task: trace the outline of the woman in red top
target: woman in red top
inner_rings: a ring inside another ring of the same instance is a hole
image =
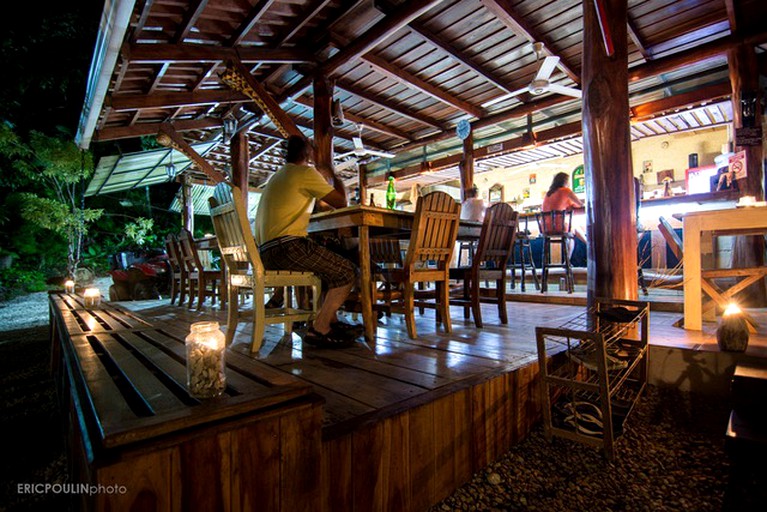
[[[573,208],[580,208],[584,206],[582,202],[569,187],[569,173],[561,172],[555,175],[542,203],[542,211],[546,212],[560,210],[570,210]],[[548,226],[544,227],[548,231],[568,231],[569,227],[562,225],[552,227]],[[575,235],[585,243],[586,239],[585,234],[576,228]],[[574,243],[568,242],[568,249],[571,254],[574,248]],[[564,217],[557,216],[557,221],[564,223]],[[548,220],[547,216],[544,220]]]
[[[556,174],[549,189],[544,197],[541,211],[546,212],[554,210],[568,210],[574,208],[581,208],[583,204],[573,191],[568,187],[569,183],[569,176],[566,172],[561,172]]]

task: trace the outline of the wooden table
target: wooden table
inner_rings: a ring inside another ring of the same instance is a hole
[[[366,339],[374,341],[377,322],[373,313],[370,283],[371,279],[370,252],[369,240],[371,232],[392,235],[398,235],[402,238],[409,238],[415,213],[361,205],[356,205],[312,215],[308,229],[309,233],[313,233],[347,228],[356,229],[359,239],[359,261],[361,286],[360,297]],[[460,221],[458,240],[466,240],[479,239],[482,223],[474,221]]]
[[[81,296],[56,292],[50,295],[53,372],[64,411],[73,482],[93,485],[122,486],[125,492],[82,495],[79,510],[269,510],[282,511],[319,509],[322,401],[309,384],[232,350],[226,353],[227,390],[220,398],[199,401],[188,394],[186,384],[186,351],[183,335],[167,324],[154,326],[128,311],[103,301],[99,309],[85,309]]]
[[[723,235],[752,234],[767,233],[767,207],[747,207],[695,212],[679,215],[683,223],[684,308],[684,328],[692,330],[702,330],[701,237],[704,232],[716,232]]]

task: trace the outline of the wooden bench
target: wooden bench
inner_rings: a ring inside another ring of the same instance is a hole
[[[80,296],[58,292],[50,295],[50,314],[53,361],[52,367],[67,420],[65,424],[72,483],[101,486],[101,493],[79,495],[82,510],[272,510],[279,511],[319,509],[320,487],[321,428],[323,399],[312,392],[310,386],[242,354],[227,351],[227,389],[223,396],[206,402],[192,398],[186,390],[185,341],[159,325],[153,326],[128,311],[105,302],[97,310],[86,310]]]

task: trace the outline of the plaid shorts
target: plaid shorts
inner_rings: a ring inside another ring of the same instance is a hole
[[[304,237],[290,238],[286,241],[274,244],[270,242],[268,248],[259,253],[266,270],[282,270],[312,272],[317,275],[328,288],[335,288],[349,285],[355,282],[357,273],[356,266],[349,260],[328,249],[308,238]]]

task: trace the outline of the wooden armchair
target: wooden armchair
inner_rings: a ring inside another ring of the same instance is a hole
[[[445,192],[433,192],[419,198],[416,209],[410,241],[402,268],[396,269],[382,269],[381,273],[387,282],[402,285],[397,287],[393,286],[383,293],[373,286],[373,301],[384,300],[391,303],[391,308],[404,313],[409,337],[413,339],[417,337],[414,314],[415,283],[434,282],[437,290],[436,301],[432,306],[438,308],[437,324],[442,323],[446,332],[452,331],[449,312],[449,266],[458,233],[460,204]]]
[[[480,302],[493,303],[497,305],[499,317],[503,325],[508,323],[506,307],[506,267],[512,255],[517,231],[518,215],[511,206],[505,203],[496,203],[486,211],[480,236],[470,267],[450,269],[450,278],[463,281],[462,297],[451,298],[450,304],[464,306],[464,318],[468,320],[470,308],[473,313],[475,324],[478,328],[483,327]],[[496,292],[494,297],[481,297],[480,281],[492,281],[496,282]]]
[[[712,299],[704,304],[702,308],[703,316],[718,306],[725,310],[735,295],[767,275],[767,266],[756,267],[721,269],[701,269],[701,290]],[[658,228],[673,253],[679,260],[683,261],[682,241],[669,223],[664,217],[660,217]],[[726,289],[722,289],[715,281],[724,278],[740,279],[736,284]],[[748,325],[749,331],[753,333],[757,324],[754,319],[744,312]]]
[[[317,313],[322,281],[315,275],[308,272],[280,271],[265,270],[251,232],[240,189],[227,183],[221,183],[216,186],[213,197],[209,199],[210,211],[220,250],[228,274],[229,306],[227,320],[226,343],[231,343],[240,317],[252,317],[254,325],[251,346],[252,353],[258,351],[262,343],[266,324],[283,323],[285,333],[291,333],[293,321],[310,321]],[[284,307],[265,309],[265,289],[269,287],[303,286],[311,287],[313,292],[312,310],[292,309],[290,300],[286,300]],[[241,311],[243,294],[239,293],[243,288],[253,293],[252,311]]]
[[[225,304],[225,285],[223,277],[223,270],[213,270],[205,269],[202,263],[192,235],[187,229],[182,229],[178,237],[181,262],[184,266],[186,273],[187,290],[189,294],[189,309],[193,306],[195,296],[197,300],[197,310],[201,310],[205,297],[211,297],[212,304],[215,305],[217,297],[221,300],[222,308]]]
[[[186,282],[186,270],[184,265],[180,256],[180,249],[178,240],[173,234],[169,234],[165,240],[165,246],[171,268],[171,297],[170,302],[174,305],[177,295],[179,298],[179,304],[183,304],[185,300],[187,283]]]

